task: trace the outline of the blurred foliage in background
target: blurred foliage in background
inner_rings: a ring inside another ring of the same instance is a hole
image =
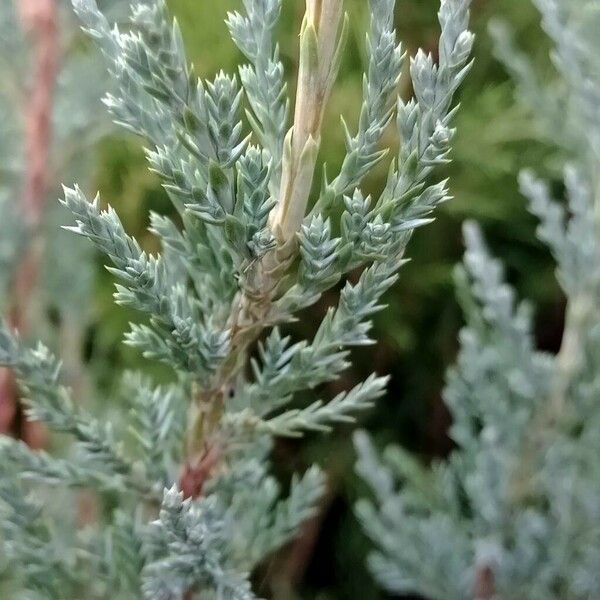
[[[538,172],[553,176],[555,163],[550,148],[540,143],[530,116],[514,103],[514,89],[501,65],[494,58],[486,26],[492,17],[501,16],[514,26],[519,42],[549,73],[548,48],[533,6],[522,0],[473,0],[472,27],[477,34],[475,67],[463,88],[452,164],[447,169],[454,200],[444,205],[435,223],[417,232],[408,251],[412,262],[402,270],[400,282],[386,299],[391,307],[376,320],[378,346],[362,351],[342,387],[365,377],[372,370],[393,375],[388,394],[361,423],[372,431],[379,445],[396,440],[429,461],[448,452],[450,444],[446,436],[448,418],[440,397],[445,368],[456,356],[456,337],[461,321],[452,286],[452,272],[462,253],[460,225],[467,216],[481,222],[493,251],[505,260],[510,278],[523,296],[533,299],[538,306],[538,338],[543,348],[555,349],[562,329],[562,300],[555,282],[551,258],[534,238],[535,224],[517,190],[516,175],[523,166],[535,166]],[[293,598],[290,586],[303,598],[370,600],[383,597],[364,568],[366,544],[350,510],[359,486],[353,473],[354,456],[348,429],[331,436],[281,444],[276,453],[281,474],[316,460],[329,472],[331,487],[322,518],[297,543],[268,564],[261,576],[272,583],[280,581],[281,598]],[[102,191],[103,199],[116,208],[128,230],[152,250],[154,241],[146,231],[149,210],[166,214],[173,209],[155,178],[148,171],[142,149],[137,139],[114,137],[102,142],[94,186]],[[240,58],[223,24],[227,11],[237,7],[242,0],[170,0],[169,5],[181,24],[188,51],[200,75],[210,77],[220,68],[233,73]],[[118,383],[117,370],[150,366],[120,343],[130,315],[112,302],[113,280],[98,264],[95,300],[95,323],[88,335],[87,357],[93,357],[100,389],[113,392]],[[341,112],[351,123],[357,118],[361,100],[361,77],[368,4],[363,0],[345,0],[353,28],[338,83],[326,119],[322,149],[323,159],[334,168],[343,158],[343,132],[337,117]],[[437,0],[399,0],[396,17],[399,34],[409,52],[419,46],[434,51],[437,41]],[[289,76],[296,73],[297,35],[305,5],[301,0],[286,0],[280,35],[282,56]],[[365,184],[366,191],[381,189],[386,174],[384,167]],[[326,297],[306,318],[319,320],[328,302]],[[308,321],[295,326],[310,329]]]

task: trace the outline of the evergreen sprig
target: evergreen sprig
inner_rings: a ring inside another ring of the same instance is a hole
[[[115,23],[91,0],[73,0],[74,10],[103,52],[114,85],[104,101],[116,122],[143,139],[150,168],[157,174],[176,211],[177,219],[151,215],[151,230],[160,243],[161,252],[152,256],[125,230],[114,208],[102,209],[99,197],[89,202],[79,187],[65,188],[63,203],[76,219],[71,231],[90,240],[107,258],[110,273],[118,280],[115,302],[138,310],[146,320],[132,324],[125,342],[173,369],[173,383],[162,387],[133,374],[126,380],[116,424],[86,414],[60,384],[58,362],[43,348],[28,351],[6,327],[0,335],[0,362],[14,368],[30,398],[31,414],[56,429],[73,434],[84,451],[82,463],[76,454],[58,459],[7,442],[3,455],[21,464],[34,481],[96,486],[105,517],[85,545],[77,543],[98,574],[98,596],[110,589],[147,598],[253,598],[249,576],[262,560],[297,534],[303,523],[315,514],[326,487],[324,474],[315,466],[292,480],[287,498],[267,469],[272,439],[328,431],[336,424],[350,422],[384,393],[387,378],[373,375],[331,400],[299,400],[340,377],[350,364],[352,348],[373,343],[371,317],[384,308],[383,296],[396,281],[412,231],[430,220],[430,212],[448,197],[446,183],[429,183],[429,176],[449,159],[454,94],[468,71],[473,36],[468,31],[468,0],[442,0],[439,18],[441,29],[439,64],[421,51],[410,61],[415,98],[406,102],[396,99],[404,54],[395,37],[393,0],[372,0],[362,107],[356,134],[346,126],[346,155],[338,175],[313,192],[324,115],[342,57],[349,23],[339,0],[308,0],[299,38],[300,54],[292,123],[285,76],[274,34],[281,10],[281,0],[243,0],[244,12],[230,13],[227,23],[233,39],[247,60],[238,77],[220,72],[211,80],[200,79],[188,63],[179,27],[169,16],[164,0],[132,3],[129,21]],[[388,156],[380,146],[383,133],[396,117],[401,146],[379,198],[364,197],[359,186],[365,175]],[[339,296],[310,340],[292,340],[282,329],[341,281]],[[160,508],[156,490],[165,488]]]
[[[527,57],[516,49],[507,25],[495,24],[492,29],[500,55],[516,79],[518,93],[541,125],[540,133],[570,153],[571,164],[564,169],[565,204],[554,198],[553,186],[526,170],[519,178],[522,193],[529,199],[529,210],[539,221],[538,238],[547,245],[557,264],[557,278],[567,301],[562,345],[556,355],[537,350],[531,306],[517,301],[515,292],[506,281],[502,264],[491,256],[480,230],[472,223],[464,225],[466,251],[463,264],[456,273],[458,295],[466,316],[457,363],[448,373],[444,399],[452,415],[450,434],[456,446],[448,459],[427,469],[398,448],[388,448],[380,459],[365,433],[357,434],[358,472],[370,488],[373,499],[359,501],[356,511],[375,547],[368,562],[377,581],[393,593],[417,593],[432,599],[552,599],[587,600],[598,597],[600,558],[599,546],[600,474],[598,467],[600,410],[597,404],[600,312],[598,191],[597,100],[600,89],[596,31],[600,23],[597,3],[585,1],[535,0],[545,28],[555,45],[552,57],[559,76],[553,87],[544,87]]]

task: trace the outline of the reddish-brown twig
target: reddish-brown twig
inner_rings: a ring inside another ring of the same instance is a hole
[[[179,482],[179,488],[185,498],[196,498],[202,495],[204,485],[219,461],[221,453],[217,446],[212,446],[206,450],[200,459],[194,463],[189,462],[185,464]]]
[[[17,270],[10,314],[10,325],[23,333],[27,328],[27,308],[36,285],[40,252],[40,245],[36,238],[44,210],[44,201],[46,196],[49,152],[50,145],[53,98],[59,59],[59,49],[57,23],[57,6],[55,0],[17,0],[18,10],[24,30],[28,33],[34,46],[34,75],[27,95],[28,101],[24,109],[26,162],[22,196],[22,214],[28,225],[34,240]],[[7,433],[14,429],[14,418],[17,413],[17,402],[16,387],[11,376],[3,371],[0,376],[0,432]],[[23,437],[34,445],[41,444],[39,427],[25,427]]]
[[[19,13],[25,29],[31,36],[35,47],[35,67],[33,83],[26,111],[26,151],[27,163],[23,197],[23,208],[28,222],[35,227],[39,224],[43,211],[47,182],[49,148],[50,146],[53,96],[59,61],[59,51],[57,21],[57,6],[55,0],[19,0]]]
[[[492,569],[488,566],[481,566],[476,571],[474,587],[474,600],[493,600],[495,593],[494,575]]]
[[[187,462],[184,466],[180,478],[178,487],[183,494],[185,498],[197,498],[201,496],[206,482],[222,456],[218,446],[214,445],[205,450],[201,458],[196,462]],[[184,593],[181,600],[192,600],[194,592],[190,590]]]

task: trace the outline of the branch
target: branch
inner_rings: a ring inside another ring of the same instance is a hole
[[[18,9],[24,29],[30,34],[35,48],[35,71],[32,88],[29,93],[29,100],[25,108],[25,128],[26,165],[22,203],[22,212],[31,229],[35,232],[39,226],[42,217],[48,181],[48,164],[54,89],[58,70],[58,54],[57,6],[55,0],[15,0],[18,4]],[[30,247],[17,271],[11,315],[11,325],[23,332],[27,327],[27,307],[37,279],[40,248],[35,244]],[[17,397],[15,384],[8,372],[0,371],[0,433],[7,433],[15,427],[14,418],[17,413]],[[28,424],[24,434],[35,446],[43,443],[43,436],[34,424]]]
[[[271,216],[271,226],[282,245],[292,240],[299,230],[306,211],[321,139],[321,128],[324,114],[339,67],[340,58],[347,31],[347,23],[342,10],[344,0],[307,0],[306,11],[300,35],[300,57],[294,122],[285,139],[281,193],[280,199]]]
[[[474,593],[474,600],[493,600],[495,593],[494,575],[492,569],[488,566],[482,566],[477,569],[475,576],[475,581],[473,593]]]
[[[38,226],[43,210],[43,202],[47,184],[49,145],[50,147],[53,94],[58,70],[59,55],[57,21],[57,6],[55,0],[19,0],[18,8],[24,28],[30,33],[35,45],[35,73],[33,85],[26,110],[26,141],[27,167],[23,200],[25,215],[32,226]]]

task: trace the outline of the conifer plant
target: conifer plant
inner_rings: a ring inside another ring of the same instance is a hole
[[[65,189],[63,203],[75,216],[71,231],[85,237],[107,257],[109,270],[117,280],[116,303],[139,310],[144,320],[131,325],[125,343],[173,369],[173,383],[159,387],[140,375],[128,376],[122,415],[109,421],[103,414],[89,414],[61,381],[61,362],[43,345],[28,346],[6,325],[0,331],[0,363],[14,370],[27,400],[28,416],[75,440],[65,456],[33,451],[8,437],[1,441],[2,543],[16,568],[9,571],[18,594],[51,598],[252,599],[251,571],[269,554],[294,536],[315,510],[326,481],[316,465],[292,480],[285,498],[269,469],[269,453],[274,437],[297,437],[351,420],[384,393],[387,378],[374,375],[338,396],[299,406],[296,395],[336,379],[349,365],[351,348],[371,343],[370,318],[382,308],[381,297],[395,283],[412,231],[430,221],[435,208],[449,197],[446,181],[435,180],[435,169],[447,162],[453,135],[454,94],[469,70],[473,37],[468,30],[468,0],[442,0],[439,15],[441,30],[438,60],[421,50],[409,61],[414,97],[406,101],[397,97],[404,55],[393,28],[395,0],[370,0],[371,24],[367,39],[368,58],[359,123],[354,127],[344,124],[347,152],[338,173],[317,178],[322,123],[342,57],[349,23],[341,0],[308,0],[301,28],[295,103],[292,107],[274,33],[281,10],[281,0],[243,0],[244,11],[230,14],[226,24],[245,61],[236,76],[219,72],[213,80],[201,81],[186,60],[182,37],[163,0],[132,3],[129,25],[111,23],[92,0],[74,0],[75,11],[103,52],[114,85],[105,102],[115,121],[144,140],[149,166],[159,177],[178,214],[176,219],[150,214],[151,229],[163,247],[159,255],[148,254],[124,229],[114,208],[103,209],[99,197],[90,201],[79,187]],[[98,520],[82,525],[74,514],[65,517],[55,505],[40,507],[28,490],[41,485],[97,491]],[[311,340],[293,340],[282,331],[331,288],[339,289],[337,305],[330,307]],[[385,187],[376,197],[364,196],[359,186],[367,173],[386,159],[390,170]],[[400,141],[398,155],[391,160],[380,144],[384,130],[394,122]]]
[[[516,79],[518,95],[533,115],[541,138],[555,142],[569,162],[564,171],[564,203],[553,198],[553,187],[527,170],[520,175],[521,192],[529,199],[529,210],[539,220],[538,238],[547,245],[557,263],[557,279],[567,301],[562,345],[555,355],[536,349],[531,306],[517,302],[515,291],[507,283],[501,263],[492,257],[477,226],[465,225],[466,255],[456,274],[458,294],[466,316],[457,363],[449,372],[444,397],[453,419],[450,434],[457,447],[446,461],[426,468],[399,447],[389,447],[380,459],[365,433],[357,434],[358,470],[371,489],[372,499],[359,501],[357,512],[376,547],[369,559],[372,572],[381,585],[395,593],[416,592],[431,600],[543,600],[595,600],[600,598],[600,408],[598,401],[600,341],[600,180],[600,64],[598,60],[599,6],[592,0],[535,0],[544,28],[554,45],[552,56],[557,79],[546,85],[528,56],[516,47],[508,24],[494,21],[491,28],[498,55]]]

